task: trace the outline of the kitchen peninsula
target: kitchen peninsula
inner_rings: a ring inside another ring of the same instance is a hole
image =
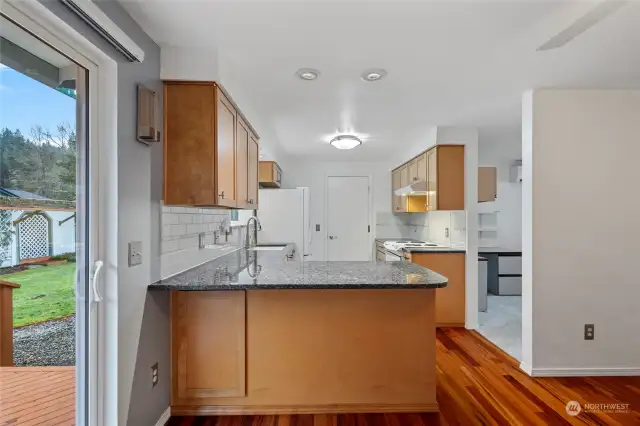
[[[294,259],[294,245],[288,245],[280,250],[238,250],[178,275],[153,284],[149,288],[153,291],[171,290],[171,314],[172,376],[171,409],[173,415],[371,412],[437,412],[435,366],[435,289],[447,286],[447,278],[417,265],[403,262],[311,262]]]

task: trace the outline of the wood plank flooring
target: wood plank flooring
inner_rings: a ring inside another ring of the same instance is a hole
[[[0,426],[70,426],[75,424],[75,367],[0,367]]]
[[[437,336],[437,396],[441,412],[432,414],[367,414],[199,417],[172,417],[168,426],[406,426],[453,425],[617,425],[625,426],[640,425],[640,377],[558,378],[531,378],[520,370],[516,361],[475,332],[462,329],[438,329]],[[629,411],[624,413],[582,412],[573,418],[566,413],[566,403],[573,400],[583,404],[613,403],[630,404]]]

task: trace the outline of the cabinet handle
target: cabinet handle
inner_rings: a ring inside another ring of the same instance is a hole
[[[254,202],[253,199],[250,199],[249,201],[249,205],[250,203],[251,205],[255,203]]]
[[[219,195],[220,198],[223,199],[224,199],[224,191],[222,191]]]

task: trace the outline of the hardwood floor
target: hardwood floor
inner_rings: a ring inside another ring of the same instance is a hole
[[[0,367],[0,426],[46,426],[70,426],[75,424],[75,367]]]
[[[406,426],[449,425],[617,425],[625,426],[640,425],[640,377],[558,378],[530,378],[518,368],[518,362],[473,331],[452,328],[437,330],[437,397],[441,412],[432,414],[366,414],[320,415],[191,417],[171,418],[168,426]],[[629,411],[622,413],[582,412],[573,418],[566,413],[566,404],[570,401],[577,401],[582,404],[629,404]]]

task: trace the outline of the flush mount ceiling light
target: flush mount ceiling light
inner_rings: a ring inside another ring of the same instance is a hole
[[[340,135],[333,138],[330,142],[331,145],[338,149],[345,150],[352,149],[362,144],[362,141],[357,137],[353,135]]]
[[[318,70],[307,68],[302,68],[297,71],[296,74],[299,78],[303,80],[310,81],[315,80],[319,75],[320,74]]]
[[[383,79],[387,74],[386,70],[380,69],[372,69],[365,71],[361,76],[361,78],[365,81],[370,82],[374,82]]]

